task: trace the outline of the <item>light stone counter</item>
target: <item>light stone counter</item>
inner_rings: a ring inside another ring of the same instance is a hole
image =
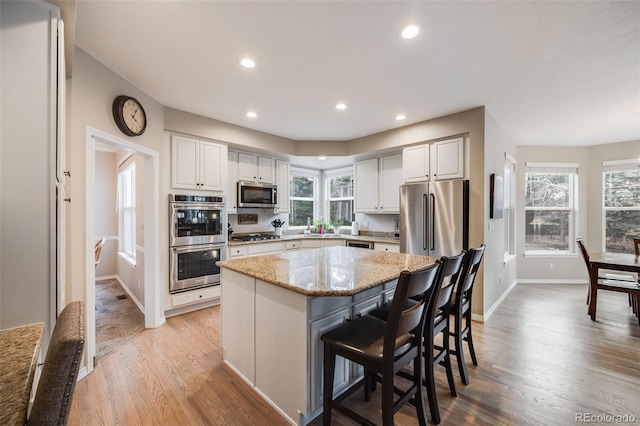
[[[229,240],[227,244],[231,247],[234,246],[252,244],[261,244],[280,241],[305,240],[330,240],[359,241],[400,245],[399,239],[388,237],[373,235],[358,235],[356,236],[345,234],[336,235],[332,234],[324,234],[321,236],[305,236],[305,234],[290,234],[288,235],[284,235],[280,238],[269,240],[247,241],[241,241]]]
[[[323,248],[300,250],[271,255],[236,259],[216,262],[218,266],[309,296],[349,296],[396,279],[403,270],[413,271],[436,261],[433,257],[383,252],[357,248],[336,246]]]

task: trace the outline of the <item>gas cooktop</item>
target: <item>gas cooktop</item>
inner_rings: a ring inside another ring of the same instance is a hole
[[[272,234],[249,234],[245,235],[232,236],[230,240],[237,241],[251,241],[270,240],[277,239],[281,238],[277,236]]]

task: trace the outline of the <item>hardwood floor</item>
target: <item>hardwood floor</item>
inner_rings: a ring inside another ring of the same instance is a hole
[[[580,423],[576,416],[627,416],[627,423],[640,424],[640,327],[628,306],[626,295],[603,291],[598,294],[598,322],[592,322],[587,315],[586,285],[518,285],[485,324],[474,323],[473,333],[479,365],[475,368],[467,358],[471,384],[464,386],[455,370],[457,397],[450,397],[443,369],[436,373],[438,399],[443,425],[563,425]],[[167,324],[157,329],[146,330],[101,360],[92,374],[77,384],[69,421],[69,425],[178,425],[287,425],[286,421],[222,363],[220,341],[219,306],[168,319]],[[361,391],[349,398],[355,409],[374,422],[379,423],[379,391],[368,404],[362,401]],[[417,425],[413,407],[405,406],[395,416],[396,425]],[[354,424],[340,414],[333,412],[333,424],[338,426]],[[604,419],[596,424],[612,423],[611,419]],[[320,426],[321,417],[311,423]]]

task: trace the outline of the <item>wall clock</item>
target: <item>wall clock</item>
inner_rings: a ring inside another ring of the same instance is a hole
[[[127,136],[138,136],[144,133],[146,126],[146,115],[144,109],[138,100],[129,96],[122,95],[114,98],[112,109],[114,120],[119,129]]]

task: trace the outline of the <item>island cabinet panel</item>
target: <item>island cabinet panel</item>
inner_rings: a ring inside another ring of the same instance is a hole
[[[275,406],[291,419],[296,419],[299,413],[307,413],[307,389],[306,380],[300,380],[308,375],[307,356],[307,297],[280,287],[256,279],[255,306],[255,337],[256,365],[255,387],[261,394],[266,395]]]
[[[225,269],[221,269],[221,278],[225,285],[221,286],[221,323],[223,354],[224,361],[250,384],[255,385],[255,340],[254,336],[255,328],[255,279],[246,275]]]

